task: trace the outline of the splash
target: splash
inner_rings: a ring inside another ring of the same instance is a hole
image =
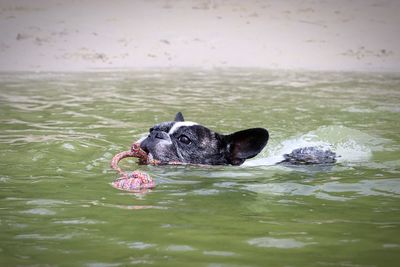
[[[335,152],[338,156],[337,161],[338,163],[349,162],[364,162],[370,160],[372,156],[372,152],[379,149],[383,142],[383,140],[354,129],[343,126],[322,126],[315,130],[299,136],[284,140],[275,145],[269,145],[263,152],[263,156],[246,162],[242,166],[264,166],[273,165],[283,160],[283,155],[289,153],[298,148],[314,146],[325,150],[329,149]]]

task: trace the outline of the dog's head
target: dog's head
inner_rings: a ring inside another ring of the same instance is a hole
[[[174,121],[160,123],[150,128],[148,136],[142,140],[140,144],[143,150],[147,152],[151,158],[158,160],[162,163],[177,162],[193,164],[220,165],[224,165],[228,164],[235,165],[240,165],[247,159],[254,157],[264,148],[267,143],[269,137],[268,130],[261,128],[256,128],[244,130],[227,135],[218,134],[203,126],[193,122],[185,121],[181,112],[177,113]]]

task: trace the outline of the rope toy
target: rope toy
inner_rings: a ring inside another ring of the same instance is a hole
[[[139,164],[144,165],[161,165],[165,164],[170,165],[192,165],[177,161],[173,161],[165,163],[148,156],[148,154],[140,147],[140,143],[137,142],[132,144],[130,151],[124,151],[117,154],[112,158],[111,163],[111,168],[115,170],[120,176],[118,179],[114,180],[111,184],[114,188],[125,191],[134,192],[141,192],[150,189],[154,188],[156,185],[151,176],[144,172],[138,170],[131,172],[126,172],[121,169],[118,165],[119,161],[125,158],[130,157],[134,157],[138,158]],[[203,166],[205,165],[199,164],[194,164],[197,166]]]
[[[115,170],[121,176],[110,184],[115,188],[123,191],[138,192],[148,189],[154,188],[156,184],[151,177],[151,176],[144,172],[138,170],[131,172],[126,172],[121,169],[118,165],[119,161],[125,158],[130,157],[135,157],[139,159],[139,164],[159,165],[161,163],[159,161],[149,158],[146,152],[141,149],[140,143],[136,142],[131,147],[131,151],[124,151],[117,154],[112,158],[111,164],[111,168]]]

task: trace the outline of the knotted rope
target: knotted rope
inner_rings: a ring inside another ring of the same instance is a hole
[[[166,162],[162,162],[149,157],[147,153],[140,147],[140,143],[138,142],[132,144],[130,151],[124,151],[117,154],[112,158],[111,164],[111,168],[115,170],[120,176],[118,179],[114,180],[111,184],[114,188],[125,191],[135,192],[139,192],[148,189],[154,188],[156,185],[151,176],[144,172],[138,170],[131,172],[126,172],[121,169],[118,165],[119,161],[125,158],[130,157],[135,157],[139,159],[139,164],[148,165],[187,165],[206,166],[201,164],[190,164],[177,161]]]
[[[151,177],[151,176],[144,172],[138,170],[131,172],[126,172],[121,169],[118,165],[119,161],[125,158],[130,157],[135,157],[139,159],[139,163],[142,164],[158,165],[161,162],[149,158],[146,152],[142,150],[139,143],[134,143],[131,147],[131,151],[124,151],[117,154],[113,157],[111,163],[111,167],[121,176],[110,184],[117,189],[126,191],[137,192],[143,190],[150,189],[155,187],[155,183]]]

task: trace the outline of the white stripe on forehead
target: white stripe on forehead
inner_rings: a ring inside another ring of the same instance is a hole
[[[198,125],[198,123],[187,121],[183,121],[185,122],[176,122],[171,128],[168,133],[170,135],[171,135],[178,129],[183,126],[187,126],[187,127],[195,125]]]

